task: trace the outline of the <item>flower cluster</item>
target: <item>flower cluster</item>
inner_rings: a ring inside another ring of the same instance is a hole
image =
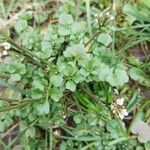
[[[102,14],[95,14],[94,17],[95,17],[97,22],[98,22],[98,20],[104,16],[105,16],[111,21],[115,19],[115,17],[108,11],[104,14],[100,13]]]
[[[9,50],[11,46],[10,43],[6,42],[4,42],[0,44],[3,48],[4,47],[5,50],[0,53],[0,57],[5,56],[9,55],[8,54],[8,51],[6,50]]]
[[[118,99],[113,103],[112,102],[111,108],[113,112],[113,113],[117,113],[122,120],[126,115],[127,117],[128,113],[124,106],[124,98],[120,98]]]

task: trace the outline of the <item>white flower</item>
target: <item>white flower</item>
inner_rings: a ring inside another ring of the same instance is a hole
[[[121,98],[116,100],[116,104],[122,106],[124,103],[124,98]]]
[[[109,16],[109,20],[114,20],[115,19],[114,16],[110,15],[112,16]]]
[[[7,54],[9,53],[5,50],[4,52],[3,50],[3,56],[9,55]]]
[[[110,12],[106,12],[105,16],[106,14],[106,16],[110,16]]]
[[[94,17],[98,17],[98,14],[94,14]]]
[[[6,42],[2,43],[1,42],[1,46],[5,47],[3,48],[7,50],[10,49],[11,46],[10,43]]]
[[[125,116],[128,116],[128,113],[126,109],[122,109],[120,113],[119,111],[119,116],[122,120]]]

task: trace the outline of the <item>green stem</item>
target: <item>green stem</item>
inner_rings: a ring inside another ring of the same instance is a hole
[[[6,10],[4,4],[3,0],[0,0],[0,8],[2,12],[2,15],[5,20],[7,20]]]
[[[88,29],[90,37],[92,37],[92,33],[91,20],[90,7],[90,0],[86,0],[86,9],[87,17]]]

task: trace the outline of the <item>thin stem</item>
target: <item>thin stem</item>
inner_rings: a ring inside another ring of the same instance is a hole
[[[6,11],[3,0],[0,0],[0,6],[2,13],[4,19],[6,20],[7,18]]]
[[[115,27],[115,23],[116,9],[116,0],[113,0],[113,3],[112,14],[114,18],[113,23],[112,21],[113,27]],[[115,30],[112,30],[112,52],[115,53]]]
[[[42,60],[41,58],[34,54],[32,52],[25,48],[21,46],[20,46],[12,40],[10,39],[7,40],[7,41],[19,50],[24,52],[28,54],[28,56],[32,56],[32,58],[37,58],[35,59],[40,60],[43,64],[47,65],[48,64],[46,60]]]
[[[86,9],[87,17],[88,29],[90,37],[92,37],[92,33],[91,20],[90,7],[90,0],[86,0]]]

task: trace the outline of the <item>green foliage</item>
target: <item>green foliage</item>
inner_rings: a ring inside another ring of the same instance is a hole
[[[121,108],[126,106],[120,106],[116,104],[118,110],[112,111],[111,104],[115,104],[116,97],[125,97],[125,101],[134,94],[127,106],[127,110],[131,112],[141,100],[140,93],[134,93],[127,85],[129,79],[128,74],[134,80],[145,86],[149,87],[149,78],[143,68],[144,63],[132,57],[128,57],[129,64],[134,66],[128,67],[127,63],[120,59],[120,43],[122,39],[112,29],[113,21],[109,20],[111,16],[104,14],[110,9],[103,10],[104,1],[101,7],[95,0],[90,1],[91,8],[86,9],[84,3],[80,1],[66,1],[50,18],[59,21],[46,27],[46,32],[41,32],[41,28],[45,30],[45,26],[42,26],[49,17],[45,12],[41,14],[33,16],[30,12],[23,13],[13,26],[15,30],[13,34],[17,36],[17,42],[8,38],[3,37],[3,39],[11,44],[10,55],[3,59],[0,68],[1,79],[0,86],[10,88],[0,94],[0,132],[5,132],[14,125],[15,121],[19,123],[20,136],[18,134],[18,139],[24,149],[55,149],[59,147],[60,150],[70,149],[73,150],[80,149],[105,150],[115,150],[120,149],[124,150],[135,149],[140,149],[142,146],[137,140],[132,138],[128,132],[128,117],[121,121],[117,115]],[[146,12],[149,6],[145,0],[140,1],[141,6],[134,7],[130,4],[125,5],[123,11],[130,18],[128,21],[132,24],[136,21],[143,23],[148,20]],[[89,33],[89,25],[91,25],[93,33],[93,38]],[[102,15],[94,17],[95,12]],[[146,10],[141,9],[146,4]],[[89,22],[89,17],[91,17],[92,22]],[[130,113],[133,120],[134,116]],[[127,33],[122,31],[124,35]],[[88,18],[88,22],[85,21]]]

